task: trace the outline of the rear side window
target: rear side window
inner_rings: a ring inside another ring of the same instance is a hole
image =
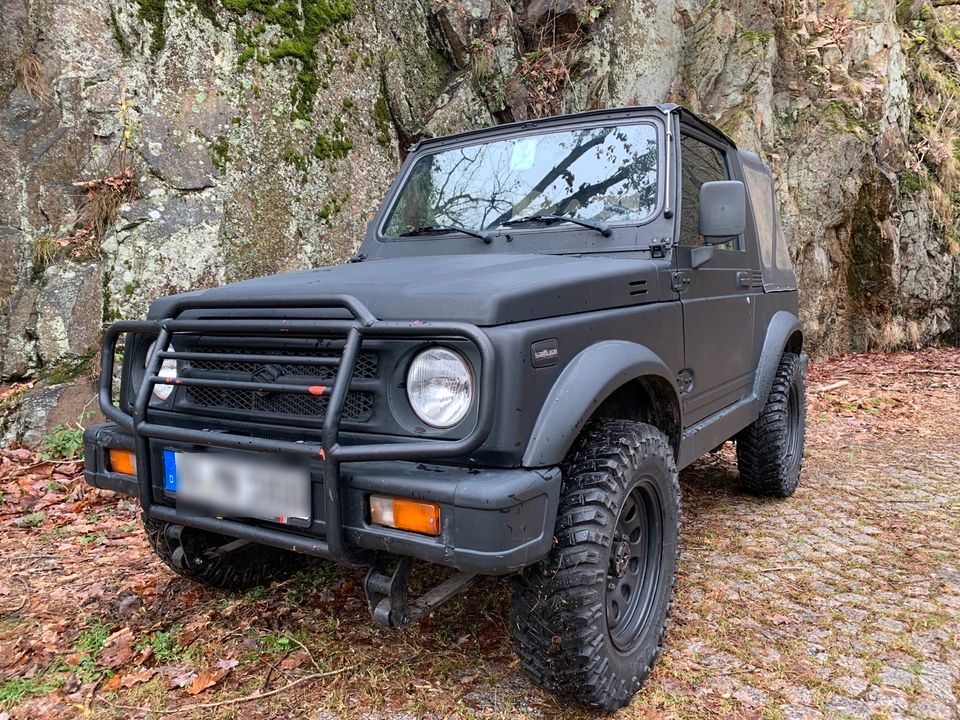
[[[744,177],[749,190],[751,205],[755,220],[762,263],[765,268],[772,268],[774,264],[774,243],[776,238],[774,209],[773,182],[772,178],[766,174],[747,165],[743,166]],[[789,268],[789,259],[782,267]]]
[[[681,135],[681,163],[682,199],[680,226],[680,244],[686,246],[703,246],[703,239],[699,233],[699,195],[701,186],[706,182],[727,180],[728,176],[723,153],[719,150],[689,136]]]
[[[776,264],[778,268],[783,270],[792,269],[792,262],[782,226],[779,222],[776,222],[776,235],[777,239],[776,248]]]

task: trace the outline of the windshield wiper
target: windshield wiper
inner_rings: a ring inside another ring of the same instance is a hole
[[[400,233],[400,237],[405,237],[445,232],[457,232],[481,239],[487,244],[491,243],[491,239],[488,233],[470,229],[454,225],[424,225],[402,233]]]
[[[509,226],[535,222],[540,222],[545,224],[549,224],[557,222],[567,222],[576,224],[599,232],[605,237],[610,237],[612,232],[610,228],[607,224],[600,222],[594,222],[582,220],[574,217],[557,215],[537,214],[506,221],[502,225]]]

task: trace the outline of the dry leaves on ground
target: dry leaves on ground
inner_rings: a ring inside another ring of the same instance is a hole
[[[758,500],[739,492],[732,445],[706,457],[683,473],[683,544],[674,614],[664,651],[648,685],[618,718],[954,718],[960,671],[960,550],[960,350],[929,350],[913,354],[846,356],[810,368],[806,459],[801,488],[788,502]],[[508,585],[506,580],[484,579],[429,619],[399,632],[380,630],[370,623],[362,593],[362,572],[305,559],[300,573],[282,582],[240,594],[211,590],[174,575],[153,556],[143,535],[135,502],[82,484],[80,463],[49,463],[24,449],[0,449],[0,718],[146,717],[151,709],[184,717],[223,718],[326,717],[484,717],[579,718],[592,716],[530,687],[512,655],[507,632]]]

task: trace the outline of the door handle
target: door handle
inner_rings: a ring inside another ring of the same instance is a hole
[[[742,271],[737,273],[736,280],[737,278],[737,289],[740,290],[749,289],[751,286],[751,279],[750,272]]]

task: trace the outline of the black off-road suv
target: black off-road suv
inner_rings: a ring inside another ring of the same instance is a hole
[[[116,322],[103,338],[100,404],[109,421],[85,432],[86,479],[90,484],[138,497],[152,547],[177,573],[228,589],[258,583],[297,562],[297,553],[370,567],[364,587],[375,622],[396,627],[428,613],[478,575],[513,575],[511,631],[522,666],[539,686],[608,709],[625,705],[640,687],[661,647],[674,584],[680,519],[678,470],[729,440],[735,440],[742,484],[749,493],[786,498],[797,488],[803,452],[805,367],[795,277],[777,214],[772,175],[755,154],[739,151],[726,135],[676,105],[593,112],[502,126],[423,142],[412,149],[352,263],[279,275],[158,299],[145,321]],[[449,576],[419,598],[408,597],[408,578],[415,560],[450,567]],[[116,399],[112,380],[121,337],[123,362]]]

